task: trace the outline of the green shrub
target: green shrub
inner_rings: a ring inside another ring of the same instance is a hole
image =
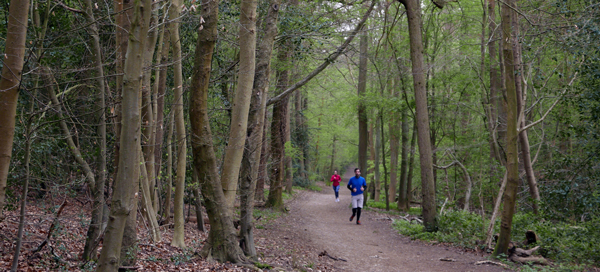
[[[538,252],[543,256],[551,259],[559,263],[576,263],[582,265],[597,265],[600,261],[600,217],[586,222],[574,224],[544,220],[539,216],[523,213],[514,214],[511,240],[517,242],[524,242],[526,230],[533,230],[539,237],[538,245],[542,248]],[[421,224],[412,224],[404,220],[396,220],[393,224],[394,228],[398,230],[400,234],[416,239],[431,241],[433,240],[446,243],[450,243],[468,248],[475,248],[479,242],[486,239],[484,231],[489,221],[484,222],[479,215],[462,211],[449,211],[442,215],[438,216],[438,232],[425,232]],[[499,232],[500,219],[496,219],[495,232]],[[560,271],[570,271],[566,267],[565,269]]]

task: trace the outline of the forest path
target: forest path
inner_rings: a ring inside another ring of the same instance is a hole
[[[455,248],[440,246],[428,245],[400,235],[393,229],[389,220],[379,220],[385,217],[372,211],[363,211],[361,218],[362,226],[348,220],[351,215],[351,195],[345,186],[348,180],[353,174],[353,168],[348,168],[344,174],[340,191],[340,202],[335,202],[335,197],[331,187],[320,184],[324,189],[320,192],[307,191],[302,193],[289,203],[290,212],[286,217],[288,230],[300,236],[311,247],[326,250],[329,255],[347,260],[347,262],[335,261],[332,268],[339,271],[507,271],[500,267],[474,264],[486,258],[469,252],[463,252]],[[455,262],[440,261],[441,258],[455,259]]]

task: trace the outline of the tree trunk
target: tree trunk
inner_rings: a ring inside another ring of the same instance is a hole
[[[381,130],[379,129],[381,124],[381,120],[379,117],[381,113],[375,115],[374,119],[376,119],[375,123],[376,123],[374,128],[372,128],[372,132],[374,135],[375,140],[374,153],[375,154],[374,159],[374,172],[375,176],[373,185],[374,193],[373,198],[376,203],[380,201],[381,172],[380,174],[380,158],[384,155],[379,151],[382,150]]]
[[[161,64],[159,69],[157,85],[155,83],[156,91],[156,108],[157,116],[156,120],[157,124],[156,129],[156,135],[157,147],[155,150],[155,174],[157,178],[157,182],[162,180],[161,172],[164,131],[164,100],[166,88],[167,74],[167,65],[170,46],[170,34],[168,30],[168,26],[164,24],[164,35],[160,62]],[[159,191],[163,188],[163,187],[160,181]],[[161,205],[162,212],[164,215],[164,207]],[[170,174],[167,179],[171,178]]]
[[[335,164],[335,156],[336,146],[335,148],[336,140],[336,135],[334,135],[332,141],[332,152],[330,165],[329,169],[329,173],[334,173],[335,169],[334,170]]]
[[[99,117],[98,134],[100,146],[100,151],[98,155],[98,178],[95,185],[95,190],[90,190],[93,197],[92,218],[88,230],[83,255],[84,260],[96,259],[95,250],[97,246],[96,242],[101,234],[102,224],[103,209],[105,205],[104,192],[107,171],[106,162],[106,118],[105,109],[106,105],[105,100],[106,87],[105,85],[100,40],[97,23],[94,17],[93,12],[92,4],[91,0],[85,0],[85,16],[88,23],[88,32],[92,39],[92,52],[97,79],[99,98],[97,103],[97,107],[99,111]]]
[[[154,242],[160,241],[160,234],[156,220],[156,207],[154,204],[154,191],[155,183],[154,166],[155,124],[151,83],[151,69],[145,69],[152,66],[152,63],[157,40],[157,15],[152,13],[149,26],[153,28],[146,37],[146,42],[143,54],[143,65],[144,69],[142,83],[142,106],[141,110],[142,114],[142,139],[141,148],[142,155],[140,158],[140,164],[146,164],[141,170],[140,182],[142,190],[141,212],[150,226],[149,230],[149,234]]]
[[[265,114],[263,122],[263,128],[262,145],[259,165],[258,166],[258,174],[256,188],[255,196],[257,200],[261,201],[265,201],[264,194],[264,186],[269,177],[269,174],[267,168],[267,164],[269,157],[270,153],[269,146],[270,146],[267,142],[267,134],[266,132],[270,129],[269,125],[267,112],[265,108]]]
[[[391,118],[389,125],[390,149],[390,176],[389,193],[386,198],[392,202],[396,202],[396,189],[398,182],[398,161],[400,137],[399,136],[399,124],[401,121],[399,117],[397,112],[390,112]],[[392,96],[398,97],[398,92],[393,91],[396,88],[391,88]],[[405,187],[405,183],[400,182],[401,185],[400,190]]]
[[[302,91],[297,91],[295,99],[295,138],[301,153],[300,157],[298,158],[298,162],[299,166],[298,173],[301,179],[306,180],[305,160],[305,156],[304,151],[306,148],[306,144],[308,139],[304,136],[306,131],[305,128],[304,119],[302,114],[303,110],[303,100]]]
[[[408,165],[410,149],[409,140],[409,132],[408,115],[407,113],[408,109],[408,104],[402,108],[401,118],[402,118],[401,134],[402,142],[401,167],[400,165],[400,180],[398,202],[398,209],[402,211],[408,211],[410,206],[409,202],[408,197],[410,190],[408,186]]]
[[[517,16],[513,16],[512,21],[514,41],[513,45],[514,57],[514,61],[517,72],[515,75],[515,79],[518,116],[521,117],[517,121],[519,129],[526,126],[526,121],[525,111],[526,103],[525,99],[527,90],[524,89],[523,72],[521,53],[521,46],[517,39],[519,38],[518,20]],[[518,137],[518,140],[520,144],[521,153],[521,157],[526,175],[527,183],[528,181],[530,195],[532,199],[532,207],[534,214],[538,214],[539,209],[538,204],[541,200],[535,175],[533,169],[527,130],[520,130]]]
[[[174,200],[174,232],[171,244],[172,246],[181,248],[185,247],[184,234],[184,203],[183,203],[185,184],[187,148],[186,143],[186,136],[183,105],[184,101],[183,96],[183,88],[182,59],[181,44],[179,32],[179,21],[174,18],[179,18],[182,7],[182,0],[172,0],[172,8],[169,9],[169,18],[171,18],[170,29],[172,53],[173,59],[177,60],[174,65],[174,96],[175,102],[173,112],[175,121],[176,135],[176,141],[178,145],[177,154],[177,163],[176,186]]]
[[[506,162],[507,176],[507,183],[504,195],[504,207],[502,215],[500,230],[500,235],[495,249],[493,255],[508,254],[508,249],[511,237],[512,221],[515,210],[519,178],[518,169],[518,159],[517,140],[518,136],[517,129],[518,118],[517,97],[515,83],[515,68],[513,52],[513,44],[514,42],[512,34],[514,30],[511,26],[512,19],[514,15],[515,0],[509,0],[504,2],[501,8],[502,18],[501,26],[503,35],[505,39],[502,45],[504,60],[504,78],[506,94],[507,115],[506,150],[507,164]]]
[[[282,195],[285,178],[286,159],[285,152],[285,145],[287,126],[289,126],[289,95],[274,104],[273,109],[273,114],[271,126],[271,148],[272,160],[274,163],[270,180],[271,182],[268,196],[266,206],[279,210],[283,209],[283,200]],[[293,51],[291,40],[288,39],[280,48],[277,57],[278,63],[281,68],[276,71],[276,76],[277,80],[276,89],[277,93],[283,92],[287,87],[289,83],[289,67],[288,63],[291,59],[291,55]]]
[[[84,248],[84,253],[83,257],[89,259],[96,256],[91,255],[96,246],[94,243],[100,234],[100,227],[102,220],[104,201],[103,189],[99,188],[95,175],[88,163],[83,157],[73,138],[65,120],[62,114],[61,105],[56,96],[54,85],[55,81],[50,70],[47,68],[42,68],[46,82],[49,87],[48,90],[52,105],[53,104],[57,107],[56,112],[59,120],[59,124],[67,142],[67,144],[76,161],[81,166],[82,171],[85,175],[88,187],[93,198],[91,221],[87,233],[86,244]],[[103,193],[99,193],[101,189]]]
[[[362,102],[366,93],[367,72],[368,58],[367,52],[368,50],[368,37],[364,25],[360,32],[359,57],[359,71],[357,91],[359,99],[358,110],[358,127],[359,133],[358,156],[358,167],[362,173],[368,173],[367,151],[369,139],[368,121],[366,105]],[[366,180],[368,174],[364,176]],[[368,197],[365,197],[365,203]]]
[[[149,172],[144,160],[142,151],[141,146],[139,151],[141,155],[140,158],[140,181],[142,192],[142,213],[148,222],[147,223],[149,226],[149,235],[154,243],[157,243],[161,241],[161,236],[158,224],[156,217],[156,213],[153,208],[151,195],[150,184],[149,179],[148,181]]]
[[[231,216],[233,215],[233,206],[235,201],[238,183],[240,168],[247,134],[248,118],[248,114],[250,106],[255,70],[256,28],[256,12],[257,0],[242,0],[240,6],[241,12],[240,16],[239,39],[239,44],[244,45],[240,47],[239,59],[240,57],[237,86],[238,85],[234,98],[233,103],[230,134],[224,160],[221,181],[227,203],[226,204]]]
[[[30,1],[11,0],[9,8],[7,31],[7,35],[5,41],[5,48],[1,78],[0,79],[0,96],[0,223],[4,217],[3,213],[5,202],[5,196],[9,169],[11,157],[15,126],[16,111],[18,100],[18,91],[21,84],[21,76],[24,60],[25,45],[27,30],[28,14]]]
[[[427,96],[425,88],[425,70],[423,58],[423,51],[421,27],[421,12],[420,1],[416,0],[400,0],[407,10],[409,29],[412,68],[415,97],[418,140],[421,169],[422,195],[423,196],[422,207],[423,223],[427,231],[437,231],[437,225],[436,219],[437,213],[435,199],[435,187],[433,173],[432,151],[431,147],[428,110],[427,109]]]
[[[171,214],[172,190],[173,178],[172,180],[173,173],[172,169],[173,163],[172,140],[174,132],[174,118],[172,112],[169,117],[168,124],[168,133],[166,142],[167,150],[167,159],[166,180],[165,197],[165,201],[163,207],[163,220],[164,218],[163,224],[168,225],[170,221]]]
[[[214,0],[202,0],[201,4],[203,17],[205,21],[199,29],[195,55],[190,96],[190,108],[189,115],[192,129],[191,140],[194,162],[194,166],[198,172],[200,182],[209,220],[211,226],[208,238],[200,254],[205,258],[211,258],[221,262],[229,261],[235,264],[246,260],[239,246],[232,220],[227,210],[226,201],[218,174],[217,164],[214,149],[208,114],[208,90],[210,79],[212,57],[217,37],[218,7],[219,2]]]
[[[416,145],[417,131],[418,129],[416,124],[416,120],[414,120],[413,123],[413,130],[411,138],[410,151],[410,156],[408,168],[407,187],[407,211],[411,210],[410,209],[410,204],[412,200],[412,182],[414,170],[414,162],[416,154],[416,148],[415,150]]]
[[[194,194],[195,202],[194,200],[197,222],[197,226],[198,230],[202,232],[206,232],[206,229],[204,225],[204,218],[202,212],[202,201],[200,195],[201,187],[200,189],[200,184],[198,176],[198,173],[195,167],[193,167],[193,176],[194,184],[195,188],[192,188],[193,194]]]
[[[382,153],[382,162],[384,170],[384,181],[383,179],[384,185],[384,191],[386,196],[388,196],[388,185],[387,183],[388,173],[386,165],[385,152],[385,144],[384,144],[381,145]],[[380,112],[379,117],[380,121],[381,141],[385,143],[385,136],[384,129],[383,118],[383,114],[384,113]],[[386,210],[390,211],[389,210],[389,199],[390,198],[386,197]]]
[[[137,210],[133,209],[135,201],[134,193],[137,191],[136,182],[139,178],[139,156],[138,149],[140,145],[140,122],[139,93],[141,85],[142,67],[142,54],[145,43],[144,38],[148,31],[151,8],[151,0],[135,0],[133,21],[131,26],[127,53],[128,57],[125,62],[123,85],[123,100],[122,125],[120,142],[120,157],[118,174],[114,183],[114,191],[111,204],[111,212],[104,239],[100,258],[98,262],[97,271],[117,271],[120,264],[119,260],[121,253],[121,243],[123,239],[123,233],[129,213],[135,214]]]

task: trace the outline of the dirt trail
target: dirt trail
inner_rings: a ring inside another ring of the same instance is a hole
[[[455,248],[428,245],[400,235],[392,228],[389,220],[381,220],[385,217],[374,212],[363,211],[361,218],[362,225],[358,225],[354,222],[349,222],[351,211],[350,192],[345,187],[346,182],[352,175],[352,168],[344,174],[342,185],[340,189],[340,202],[335,202],[332,188],[323,186],[324,190],[320,192],[304,192],[289,204],[290,212],[285,218],[287,231],[294,233],[289,236],[295,238],[301,237],[309,247],[325,251],[333,256],[345,259],[348,262],[336,261],[332,264],[334,270],[343,271],[506,271],[498,266],[474,265],[476,261],[485,260],[485,257],[466,252],[462,252]],[[442,258],[454,259],[454,262],[439,261]]]

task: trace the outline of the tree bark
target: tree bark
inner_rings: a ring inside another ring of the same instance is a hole
[[[380,116],[381,112],[380,112],[375,115],[374,119],[376,119],[375,123],[375,127],[372,128],[372,132],[374,135],[375,140],[374,151],[375,156],[374,157],[374,173],[375,175],[373,187],[374,191],[373,198],[376,203],[380,201],[381,182],[380,163],[380,157],[383,156],[381,152],[382,149],[381,130],[380,131],[381,120]]]
[[[513,50],[513,44],[514,42],[512,34],[514,30],[511,23],[514,16],[515,0],[509,0],[504,2],[501,8],[502,20],[501,24],[504,40],[502,44],[504,64],[504,76],[507,110],[506,154],[507,160],[506,166],[507,172],[507,182],[506,189],[504,193],[504,207],[502,215],[500,230],[500,235],[495,249],[493,255],[508,254],[508,249],[511,237],[512,221],[515,210],[517,193],[519,179],[518,170],[518,158],[517,141],[518,137],[517,128],[518,119],[517,96],[515,82],[515,68]]]
[[[183,105],[184,101],[183,96],[183,88],[182,59],[181,44],[179,32],[179,21],[175,18],[179,18],[182,7],[182,0],[172,0],[172,6],[169,10],[169,17],[173,21],[169,24],[170,29],[172,53],[173,59],[177,61],[174,65],[174,97],[175,101],[174,108],[174,114],[176,134],[176,141],[178,146],[177,153],[177,162],[176,185],[174,200],[174,232],[171,244],[173,246],[181,248],[185,247],[184,234],[184,204],[183,202],[185,185],[187,148],[186,143],[186,136]]]
[[[285,152],[285,145],[287,126],[289,126],[289,96],[286,96],[273,105],[273,114],[271,126],[271,148],[272,160],[274,164],[271,175],[269,193],[266,204],[266,206],[282,211],[284,205],[282,196],[285,178],[286,159]],[[277,83],[276,86],[276,91],[278,94],[284,91],[287,87],[289,83],[289,71],[291,68],[289,64],[293,50],[291,40],[287,39],[280,48],[277,57],[278,66],[281,66],[276,72]]]
[[[362,173],[368,173],[367,152],[369,139],[367,111],[365,103],[359,102],[358,107],[358,127],[359,133],[358,156],[358,167]],[[364,24],[360,33],[359,56],[359,71],[357,91],[359,101],[363,101],[366,91],[367,71],[368,57],[367,53],[368,49],[368,43],[366,30]],[[368,197],[365,197],[365,203]],[[365,179],[368,177],[365,174]]]
[[[208,90],[210,79],[212,57],[217,37],[218,7],[219,1],[213,0],[202,0],[201,6],[204,22],[198,30],[198,38],[196,47],[190,97],[190,108],[189,115],[192,129],[191,139],[194,161],[194,166],[198,172],[200,182],[208,216],[211,228],[207,240],[200,254],[205,258],[215,259],[221,262],[229,261],[233,263],[239,263],[245,261],[244,255],[239,246],[232,220],[226,206],[226,201],[218,174],[217,163],[213,147],[213,142],[208,113]]]
[[[423,198],[422,207],[423,223],[427,231],[437,231],[437,226],[436,218],[437,214],[435,199],[435,187],[433,173],[433,165],[428,113],[427,106],[427,96],[425,86],[425,70],[423,58],[423,49],[421,27],[421,12],[420,1],[416,0],[398,0],[406,7],[409,27],[410,44],[410,48],[416,109],[416,115],[418,130],[418,141],[420,157],[421,171],[422,193]]]
[[[172,169],[173,163],[172,140],[174,132],[174,118],[172,112],[169,116],[168,125],[168,133],[166,142],[167,148],[167,159],[166,180],[165,197],[165,201],[163,207],[163,217],[164,219],[163,224],[165,225],[169,224],[171,215],[172,190],[173,178],[172,180],[173,173]]]
[[[5,203],[5,196],[9,169],[12,152],[15,125],[16,111],[18,100],[18,91],[21,84],[21,76],[24,60],[25,43],[26,39],[29,7],[30,1],[11,0],[9,8],[7,31],[2,71],[0,82],[0,221],[4,219],[3,211]]]
[[[390,149],[390,176],[389,193],[386,198],[391,202],[396,202],[396,188],[398,185],[398,159],[400,147],[399,123],[402,122],[399,117],[397,112],[390,112],[391,118],[389,125]],[[394,88],[391,88],[391,92],[392,96],[398,97],[398,92],[394,92]],[[405,187],[405,183],[401,182],[400,191]]]
[[[201,198],[200,193],[201,190],[197,171],[195,167],[193,167],[193,177],[195,188],[192,188],[193,194],[194,194],[195,202],[194,200],[197,222],[197,226],[198,230],[202,232],[206,232],[206,229],[204,225],[204,218],[202,212],[202,202]]]
[[[144,69],[142,83],[142,127],[142,138],[141,149],[142,155],[139,162],[146,165],[141,170],[140,182],[142,190],[142,213],[150,226],[149,230],[149,234],[154,242],[160,241],[160,234],[156,220],[156,210],[154,190],[155,184],[154,159],[155,131],[155,124],[151,84],[151,69]],[[146,42],[143,54],[143,67],[147,68],[151,67],[158,37],[157,24],[157,15],[153,13],[150,20],[150,26],[154,28],[146,37]]]
[[[140,122],[139,93],[141,85],[142,71],[142,54],[145,43],[144,38],[148,31],[151,8],[151,0],[135,0],[133,20],[131,26],[127,54],[128,58],[125,62],[123,84],[123,98],[122,125],[120,143],[120,153],[119,170],[114,185],[114,191],[111,204],[111,212],[104,239],[100,258],[98,264],[97,271],[117,271],[120,264],[121,244],[123,237],[123,233],[129,213],[135,214],[135,198],[134,194],[137,190],[136,184],[139,177],[139,156],[138,149],[140,145]]]
[[[269,144],[267,142],[267,135],[266,131],[268,131],[270,127],[269,128],[268,116],[265,108],[265,114],[263,122],[263,128],[262,145],[259,165],[258,166],[258,174],[256,188],[255,196],[257,200],[261,201],[265,201],[264,194],[264,186],[269,177],[269,174],[267,168],[267,163],[270,156]]]
[[[401,156],[400,177],[399,192],[398,201],[398,209],[402,211],[408,211],[410,204],[408,199],[408,195],[410,191],[408,185],[408,165],[410,149],[409,134],[408,113],[407,115],[408,105],[407,105],[402,108],[401,118],[402,118],[401,134],[402,142],[402,152]]]
[[[242,0],[240,5],[241,15],[240,13],[239,43],[246,46],[240,46],[239,58],[240,58],[237,87],[233,102],[232,114],[229,139],[224,159],[221,181],[227,203],[227,207],[232,216],[237,191],[240,168],[242,160],[247,133],[249,108],[250,107],[255,70],[256,28],[256,12],[257,0]]]

